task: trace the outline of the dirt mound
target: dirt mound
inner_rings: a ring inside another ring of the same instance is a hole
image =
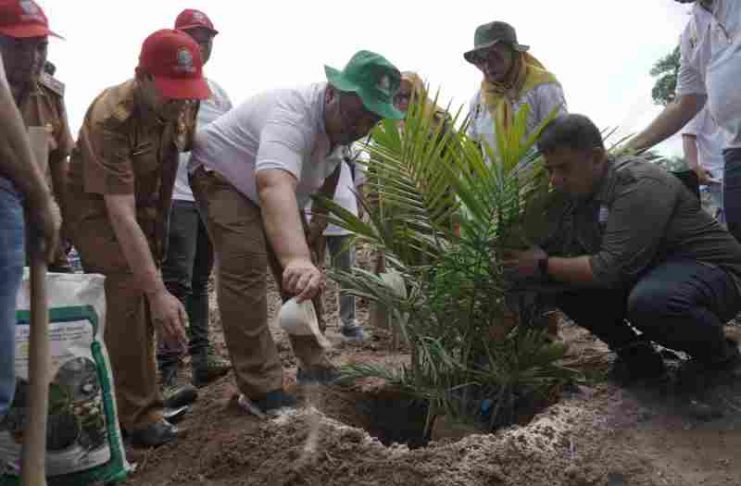
[[[140,459],[140,469],[132,484],[184,485],[199,484],[230,485],[310,485],[377,484],[386,486],[415,484],[436,485],[594,485],[629,479],[631,485],[683,484],[677,476],[669,482],[661,482],[650,463],[616,439],[614,430],[605,419],[611,392],[600,390],[593,393],[582,394],[553,407],[525,427],[514,427],[494,435],[472,435],[456,442],[433,442],[429,447],[411,450],[405,446],[386,447],[363,430],[349,426],[329,417],[310,405],[265,422],[243,416],[229,405],[228,400],[197,407],[194,411],[188,438],[176,445],[165,447]]]
[[[580,389],[535,417],[527,426],[516,426],[490,435],[471,435],[457,441],[445,439],[414,450],[404,445],[385,446],[364,429],[372,429],[360,405],[369,390],[344,390],[332,388],[305,391],[294,387],[295,363],[286,337],[274,325],[274,334],[286,371],[286,385],[303,397],[301,408],[266,422],[245,415],[232,404],[235,391],[231,375],[201,390],[201,396],[182,425],[189,435],[173,444],[151,451],[129,451],[131,460],[137,463],[137,470],[127,484],[167,486],[216,485],[376,485],[383,486],[408,485],[473,486],[477,485],[580,486],[724,486],[741,485],[741,462],[736,459],[741,447],[741,390],[731,390],[722,398],[729,403],[724,417],[707,422],[691,420],[657,394],[623,390],[602,384]],[[364,346],[353,346],[343,343],[338,333],[335,287],[331,284],[324,303],[328,313],[328,336],[333,345],[330,355],[337,364],[358,361],[399,365],[407,358],[403,351],[390,352],[389,336],[378,330]],[[593,370],[596,383],[608,366],[607,349],[578,327],[562,326],[560,336],[570,345],[568,364]],[[226,354],[215,308],[212,319],[212,334],[218,353]],[[271,315],[275,315],[280,302],[273,292],[269,304]],[[360,320],[366,320],[368,306],[360,305]]]

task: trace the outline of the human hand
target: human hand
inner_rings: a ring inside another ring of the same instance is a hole
[[[26,208],[26,212],[30,228],[29,235],[34,239],[30,243],[32,251],[40,251],[47,262],[52,262],[54,258],[59,236],[59,232],[61,225],[61,214],[58,206],[50,194],[47,194],[36,201],[29,200]]]
[[[310,299],[321,291],[324,285],[324,278],[322,273],[310,260],[301,258],[290,261],[286,266],[283,272],[283,289],[288,293],[297,296],[298,303]]]
[[[714,183],[716,184],[720,182],[713,179],[712,172],[708,170],[701,166],[697,166],[694,171],[698,178],[698,183],[702,186],[706,186]]]
[[[188,322],[187,314],[181,302],[164,288],[149,297],[149,302],[153,323],[157,332],[172,348],[181,349],[188,344],[185,329]]]
[[[517,276],[523,278],[545,277],[541,271],[541,261],[548,258],[547,252],[538,247],[531,247],[530,249],[522,251],[512,250],[504,250],[502,263],[505,269],[509,270]]]

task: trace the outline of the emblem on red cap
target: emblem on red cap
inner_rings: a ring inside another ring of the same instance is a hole
[[[31,20],[44,21],[44,17],[40,8],[37,4],[30,0],[20,0],[19,5],[23,12],[22,16],[23,20]]]
[[[185,47],[181,47],[177,52],[177,63],[176,70],[183,72],[193,73],[195,70],[193,57],[190,51]]]

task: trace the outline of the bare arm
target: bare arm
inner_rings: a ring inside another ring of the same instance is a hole
[[[149,295],[154,294],[165,289],[154,262],[148,242],[136,219],[135,199],[133,195],[104,195],[105,202],[109,217],[117,239],[131,270],[143,292]]]
[[[133,274],[142,291],[146,294],[152,308],[153,320],[166,337],[172,341],[185,342],[184,326],[188,319],[182,306],[166,289],[157,269],[147,240],[136,219],[135,199],[133,195],[105,195],[104,198],[109,217],[118,242]]]
[[[588,284],[594,282],[594,277],[592,270],[589,256],[580,256],[578,257],[568,258],[552,257],[548,258],[547,272],[549,277],[554,280],[567,283]]]
[[[310,255],[298,210],[298,204],[295,194],[297,181],[290,173],[277,169],[258,171],[256,180],[266,234],[279,261],[284,268],[293,260],[310,260]]]
[[[654,121],[644,130],[633,138],[628,144],[629,148],[639,152],[650,148],[666,139],[677,132],[685,125],[701,110],[705,103],[706,99],[706,95],[692,94],[686,94],[678,97],[674,102],[670,103]]]
[[[697,173],[700,167],[698,156],[698,152],[696,144],[697,137],[693,135],[683,134],[682,136],[683,148],[685,159],[690,169],[691,169]]]
[[[313,263],[302,225],[295,193],[297,182],[293,175],[280,169],[269,169],[256,172],[256,181],[265,230],[270,244],[283,269],[283,289],[289,293],[297,294],[300,301],[311,298],[320,290],[322,283],[322,275]]]
[[[54,196],[59,206],[63,207],[66,196],[67,174],[68,167],[67,156],[54,160],[50,158],[49,168],[51,177]]]
[[[548,277],[552,280],[564,283],[583,284],[592,284],[595,280],[589,255],[574,257],[549,257],[540,247],[534,247],[524,251],[505,251],[503,262],[504,266],[514,271],[521,276],[528,278],[538,275]],[[544,259],[547,265],[543,270],[541,264]],[[545,269],[546,275],[540,274]]]

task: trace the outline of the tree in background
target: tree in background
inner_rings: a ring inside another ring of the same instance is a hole
[[[666,106],[674,100],[676,96],[676,90],[677,78],[680,65],[680,51],[678,45],[671,53],[658,60],[653,66],[650,72],[651,76],[658,78],[652,90],[652,97],[655,103]]]

